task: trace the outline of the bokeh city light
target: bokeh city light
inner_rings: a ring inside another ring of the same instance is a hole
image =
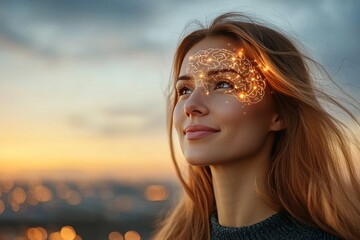
[[[133,240],[148,239],[154,229],[154,223],[161,212],[170,207],[178,193],[178,185],[171,183],[128,183],[100,181],[90,183],[86,181],[38,181],[0,181],[0,238],[6,240],[86,240],[93,234],[101,234],[101,239],[118,240]]]

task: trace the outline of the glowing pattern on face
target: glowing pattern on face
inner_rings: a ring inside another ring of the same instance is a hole
[[[205,88],[207,96],[209,93],[208,85],[218,81],[224,81],[232,85],[232,88],[223,92],[235,97],[240,101],[248,105],[256,103],[263,99],[265,92],[266,84],[265,79],[261,73],[259,67],[262,66],[255,61],[251,61],[245,57],[242,48],[237,54],[231,51],[226,49],[210,48],[206,50],[201,50],[189,57],[189,62],[186,71],[188,75],[192,76],[195,86],[201,86]],[[262,70],[267,71],[267,66]]]

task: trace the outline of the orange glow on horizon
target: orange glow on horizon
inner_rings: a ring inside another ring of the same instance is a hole
[[[174,175],[171,172],[173,167],[170,157],[166,135],[163,133],[142,135],[129,133],[122,136],[108,137],[97,135],[87,135],[70,128],[65,128],[61,125],[51,124],[40,122],[28,121],[22,122],[18,117],[14,122],[4,119],[0,119],[0,130],[2,133],[0,137],[0,162],[1,166],[0,171],[0,179],[9,179],[30,176],[30,177],[59,175],[64,174],[68,175],[72,172],[77,173],[83,177],[87,176],[93,178],[111,177],[132,178],[164,177]]]

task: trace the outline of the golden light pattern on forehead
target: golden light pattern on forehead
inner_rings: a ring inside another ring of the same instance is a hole
[[[188,65],[186,70],[187,74],[191,76],[196,86],[201,86],[205,88],[206,94],[209,94],[209,85],[221,79],[225,80],[233,85],[233,89],[226,90],[225,93],[235,97],[241,102],[246,103],[249,105],[256,103],[262,100],[265,94],[266,82],[260,70],[261,65],[256,62],[256,60],[250,61],[245,55],[242,48],[237,52],[233,52],[227,49],[210,48],[205,50],[200,50],[193,55],[189,57]],[[267,71],[267,67],[263,67],[262,71]]]

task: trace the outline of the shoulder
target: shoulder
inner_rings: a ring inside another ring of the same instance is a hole
[[[301,223],[295,220],[287,215],[288,221],[292,223],[288,225],[292,227],[292,231],[288,232],[292,235],[290,239],[295,239],[322,240],[340,240],[340,238],[325,231],[318,227],[310,226]]]
[[[241,239],[264,240],[302,240],[339,240],[340,238],[330,234],[317,227],[309,226],[299,222],[284,212],[280,212],[252,225],[239,227],[227,227],[221,226],[218,222],[216,213],[211,216],[211,240],[237,240]]]

